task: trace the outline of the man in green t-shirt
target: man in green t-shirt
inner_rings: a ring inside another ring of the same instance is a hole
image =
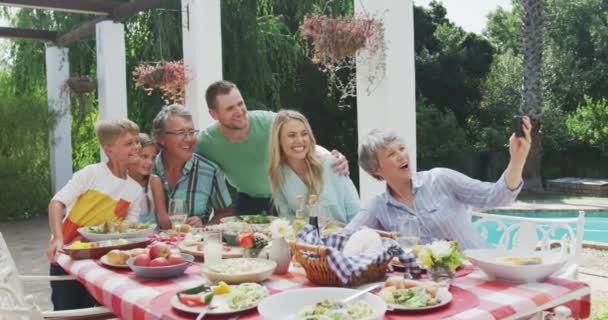
[[[210,114],[217,122],[207,128],[200,133],[197,141],[196,152],[216,163],[221,167],[229,183],[235,187],[238,193],[234,206],[234,215],[256,214],[264,211],[269,214],[273,212],[271,197],[271,190],[268,175],[269,157],[268,153],[269,137],[275,113],[262,110],[248,111],[240,92],[234,83],[227,81],[217,81],[209,86],[206,92],[206,100]],[[338,151],[331,151],[337,158],[333,165],[334,170],[343,175],[348,175],[348,162]]]

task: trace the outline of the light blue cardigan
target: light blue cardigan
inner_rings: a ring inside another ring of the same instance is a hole
[[[318,197],[318,214],[339,222],[346,223],[350,222],[360,209],[360,200],[356,189],[351,179],[346,176],[340,176],[333,172],[331,165],[335,158],[330,154],[326,155],[320,155],[323,162],[323,171],[322,175],[323,183],[321,194]],[[283,164],[282,169],[284,181],[283,185],[277,198],[274,199],[280,217],[291,219],[295,218],[295,211],[297,210],[296,197],[301,196],[308,198],[309,194],[306,186],[296,173],[286,164]],[[308,217],[308,208],[305,204],[304,208],[304,212]]]

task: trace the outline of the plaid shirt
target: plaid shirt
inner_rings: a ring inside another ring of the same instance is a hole
[[[162,150],[156,157],[154,173],[159,176],[162,182],[167,204],[170,199],[184,199],[187,203],[187,208],[189,216],[199,216],[204,224],[209,221],[212,209],[222,209],[230,206],[232,202],[231,196],[227,188],[224,175],[218,165],[207,159],[195,153],[191,159],[186,162],[182,170],[182,174],[173,190],[171,190],[165,174],[162,158]]]
[[[329,248],[328,256],[328,260],[330,267],[336,274],[343,284],[347,284],[352,277],[360,275],[371,264],[380,264],[396,256],[400,260],[412,276],[419,277],[421,271],[416,263],[415,258],[412,253],[404,251],[394,239],[382,238],[382,248],[375,252],[366,255],[344,256],[342,250],[351,234],[343,232],[328,235],[320,237],[316,229],[311,225],[306,225],[297,235],[297,240],[312,245],[321,245]]]

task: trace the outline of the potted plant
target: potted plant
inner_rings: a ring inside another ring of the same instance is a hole
[[[184,67],[183,60],[177,61],[165,61],[154,64],[141,64],[132,72],[136,82],[136,87],[142,87],[150,95],[156,88],[161,91],[163,100],[167,103],[178,103],[183,104],[185,97],[185,87],[187,82]]]

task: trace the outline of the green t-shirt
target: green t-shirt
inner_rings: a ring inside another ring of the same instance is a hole
[[[275,112],[257,110],[248,112],[250,127],[248,138],[242,143],[233,143],[226,139],[220,130],[219,123],[215,123],[201,132],[198,138],[196,149],[197,153],[214,162],[220,166],[230,184],[234,186],[238,191],[253,197],[271,197],[271,190],[267,171],[269,161],[268,150],[270,131]]]

